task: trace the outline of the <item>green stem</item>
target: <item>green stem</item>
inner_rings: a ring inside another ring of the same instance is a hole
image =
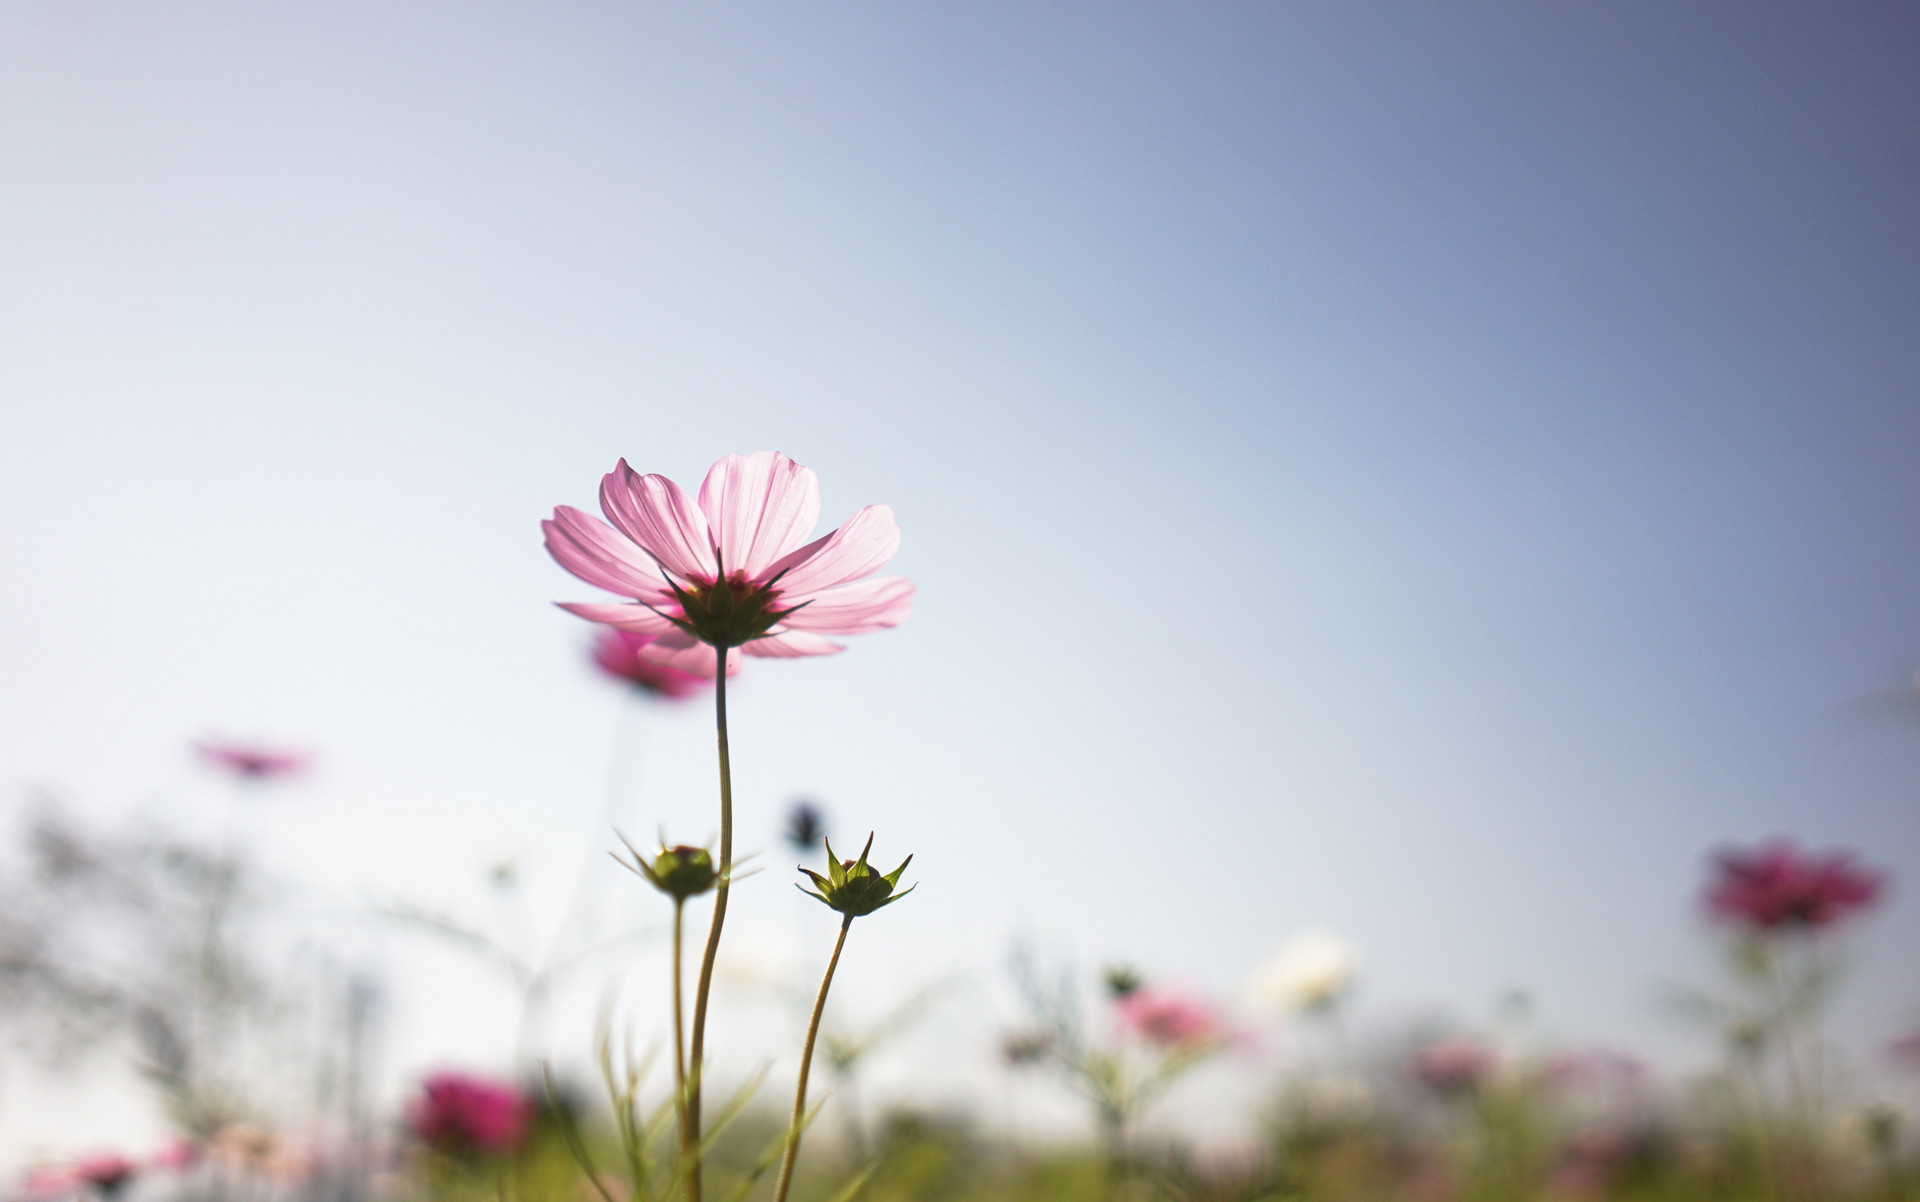
[[[1793,1127],[1792,1138],[1800,1163],[1796,1167],[1805,1175],[1808,1192],[1817,1198],[1823,1196],[1818,1169],[1818,1154],[1809,1097],[1798,1045],[1798,1023],[1793,1004],[1794,1000],[1789,984],[1783,980],[1779,960],[1785,951],[1777,946],[1768,961],[1766,981],[1788,1081],[1789,1095],[1789,1120]],[[1799,1193],[1801,1182],[1797,1180],[1782,1186],[1792,1185],[1794,1193]]]
[[[792,1123],[774,1196],[772,1202],[785,1202],[788,1192],[801,1140],[810,1065],[830,986],[853,918],[851,913],[844,917],[813,1008],[802,1052]]]
[[[673,1036],[674,1040],[675,1100],[680,1126],[682,1158],[689,1161],[693,1156],[692,1132],[688,1121],[684,1035],[682,965],[684,899],[676,896],[674,900],[671,979]]]
[[[718,876],[711,923],[697,984],[689,1048],[685,1136],[696,1157],[687,1174],[687,1202],[702,1202],[702,1167],[698,1158],[700,1131],[706,1019],[713,972],[728,903],[732,846],[732,820],[730,763],[726,706],[726,675],[728,647],[716,647],[716,716],[721,825]]]
[[[1100,1130],[1102,1154],[1104,1165],[1104,1196],[1109,1199],[1118,1198],[1127,1174],[1125,1134],[1125,1115],[1120,1106],[1115,1104],[1103,1104],[1100,1108]]]

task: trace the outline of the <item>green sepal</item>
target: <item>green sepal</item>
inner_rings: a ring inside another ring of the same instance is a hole
[[[892,873],[880,874],[873,871],[868,861],[874,837],[871,833],[857,860],[843,861],[833,851],[830,842],[826,842],[827,872],[825,876],[804,867],[798,869],[812,881],[817,892],[795,885],[803,892],[851,918],[871,913],[910,893],[915,886],[897,894],[893,891],[913,857],[909,855]]]
[[[684,845],[668,847],[663,840],[660,852],[650,860],[637,851],[624,835],[616,833],[632,857],[631,863],[615,854],[616,861],[645,879],[657,889],[680,902],[712,890],[720,882],[709,849]]]

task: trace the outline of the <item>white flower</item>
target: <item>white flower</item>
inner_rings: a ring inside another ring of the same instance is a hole
[[[1248,995],[1255,1005],[1268,1010],[1311,1011],[1325,1009],[1336,1003],[1352,985],[1357,969],[1357,956],[1347,943],[1324,931],[1307,931],[1293,937],[1257,969],[1249,982]]]

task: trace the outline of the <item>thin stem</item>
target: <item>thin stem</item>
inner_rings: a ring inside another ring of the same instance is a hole
[[[772,1202],[785,1202],[801,1140],[810,1065],[830,986],[853,918],[853,914],[846,914],[843,920],[813,1008],[802,1052],[792,1123],[774,1196]]]
[[[1768,1096],[1758,1050],[1749,1052],[1736,1049],[1734,1053],[1736,1070],[1734,1077],[1736,1084],[1744,1077],[1750,1096],[1752,1131],[1756,1154],[1767,1197],[1776,1200],[1782,1197],[1785,1173],[1781,1166],[1779,1149],[1775,1146],[1768,1120]]]
[[[701,1126],[701,1093],[703,1078],[705,1024],[712,977],[728,903],[732,846],[732,818],[730,764],[726,705],[726,675],[728,647],[716,647],[716,717],[721,825],[718,876],[710,928],[701,963],[691,1029],[686,1095],[686,1138],[696,1157],[687,1174],[687,1202],[702,1202],[702,1167],[697,1156]]]
[[[870,1158],[856,1068],[852,1063],[840,1065],[835,1074],[848,1147],[853,1153],[855,1163],[865,1164]]]
[[[1784,950],[1776,946],[1767,962],[1766,982],[1787,1076],[1790,1101],[1789,1119],[1793,1127],[1793,1140],[1799,1146],[1794,1149],[1804,1161],[1799,1167],[1806,1175],[1811,1194],[1821,1196],[1817,1165],[1817,1152],[1807,1089],[1799,1052],[1792,993],[1789,984],[1783,980],[1780,965]],[[1793,1182],[1797,1194],[1800,1181]]]
[[[1125,1180],[1127,1168],[1125,1136],[1125,1115],[1118,1105],[1102,1104],[1100,1108],[1100,1130],[1105,1172],[1105,1196],[1110,1199],[1118,1197]]]
[[[586,849],[581,866],[575,874],[572,895],[537,964],[549,970],[559,962],[567,934],[581,925],[587,926],[581,937],[584,946],[593,946],[597,930],[592,920],[597,910],[594,883],[604,878],[592,870],[604,864],[598,840],[609,829],[619,829],[628,797],[637,792],[644,765],[647,722],[651,707],[637,689],[631,689],[616,722],[608,753],[605,786],[593,827],[594,835]]]
[[[684,1037],[682,964],[684,898],[675,896],[672,935],[672,967],[671,971],[673,1036],[674,1040],[675,1098],[679,1119],[683,1159],[690,1160],[693,1156],[692,1131],[688,1123]]]

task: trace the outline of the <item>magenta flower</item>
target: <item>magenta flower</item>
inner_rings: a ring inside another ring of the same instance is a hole
[[[592,656],[595,663],[606,675],[629,683],[645,694],[669,700],[681,700],[694,695],[711,684],[710,675],[704,676],[646,658],[641,651],[655,641],[655,637],[610,627],[600,630],[593,643]],[[738,666],[729,664],[729,676],[737,674]]]
[[[195,744],[196,748],[210,763],[239,777],[251,779],[264,779],[294,774],[304,770],[312,758],[308,753],[279,749],[272,749],[220,740],[204,740]]]
[[[1762,934],[1787,929],[1814,929],[1827,926],[1873,905],[1885,884],[1880,873],[1858,867],[1850,853],[1834,852],[1817,856],[1804,852],[1784,838],[1748,851],[1728,850],[1717,855],[1715,875],[1704,900],[1711,915]]]
[[[408,1126],[420,1140],[439,1151],[458,1156],[484,1156],[510,1154],[520,1149],[528,1133],[533,1113],[532,1101],[516,1086],[458,1073],[444,1072],[429,1077],[423,1084],[423,1092],[408,1109]]]
[[[1137,1035],[1162,1048],[1193,1048],[1214,1042],[1222,1037],[1223,1031],[1219,1017],[1212,1007],[1198,999],[1152,987],[1140,986],[1115,999],[1114,1008],[1122,1030]]]
[[[673,480],[634,472],[623,459],[601,482],[600,505],[611,525],[575,508],[561,505],[542,526],[549,551],[565,569],[588,583],[633,600],[621,603],[564,603],[562,607],[584,618],[655,639],[638,652],[646,659],[710,677],[717,658],[709,648],[727,647],[730,673],[739,651],[766,658],[831,654],[843,649],[826,635],[851,635],[896,626],[910,614],[914,588],[904,577],[871,577],[898,548],[899,531],[888,506],[868,506],[822,539],[808,541],[821,511],[816,475],[777,451],[724,457],[710,468],[694,504]]]
[[[1496,1067],[1496,1061],[1492,1050],[1474,1040],[1456,1037],[1436,1041],[1422,1048],[1415,1054],[1412,1067],[1415,1076],[1427,1087],[1441,1093],[1457,1093],[1475,1089],[1491,1077]]]

